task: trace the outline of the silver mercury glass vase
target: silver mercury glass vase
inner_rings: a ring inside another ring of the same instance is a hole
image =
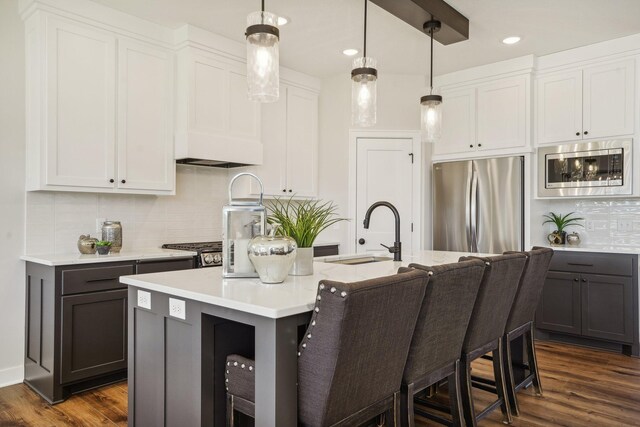
[[[297,245],[294,239],[286,236],[275,236],[275,226],[269,236],[260,235],[255,237],[249,242],[248,249],[248,255],[250,260],[254,266],[262,282],[268,284],[282,283],[289,273],[296,258]]]

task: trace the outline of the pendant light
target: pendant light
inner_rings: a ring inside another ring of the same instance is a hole
[[[436,142],[441,137],[442,119],[442,96],[433,94],[433,34],[441,28],[441,22],[433,19],[426,22],[423,27],[424,31],[428,32],[430,36],[430,94],[425,96],[421,97],[421,127],[422,141],[432,143]]]
[[[364,40],[363,57],[357,58],[353,60],[353,68],[351,72],[352,86],[352,122],[353,126],[368,127],[375,125],[377,112],[376,110],[377,84],[376,86],[377,77],[376,60],[366,56],[366,49],[367,19],[367,6],[368,0],[364,1]]]
[[[250,13],[247,18],[247,28],[245,33],[247,44],[247,72],[248,96],[250,100],[261,102],[276,102],[279,97],[279,39],[278,18],[274,13],[265,12],[264,0],[262,0],[262,6],[261,11]]]

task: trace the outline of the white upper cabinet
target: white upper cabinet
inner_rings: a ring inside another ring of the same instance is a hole
[[[117,184],[118,188],[142,190],[162,190],[171,191],[174,187],[175,166],[174,162],[172,125],[173,111],[173,67],[172,54],[166,50],[127,40],[119,40],[118,73],[119,77],[118,93]]]
[[[25,22],[27,46],[27,190],[40,190],[167,194],[174,193],[175,169],[173,158],[173,120],[172,115],[173,93],[173,55],[170,50],[130,40],[113,32],[78,21],[43,12],[35,12]]]
[[[633,59],[540,76],[537,80],[536,139],[538,144],[549,144],[583,139],[602,138],[632,134],[634,130],[634,108],[635,68]]]
[[[475,85],[468,85],[460,87],[452,86],[442,90],[443,102],[443,113],[442,138],[433,146],[433,156],[442,156],[446,158],[473,157],[489,154],[513,153],[529,151],[529,130],[530,74],[517,76],[493,80]]]
[[[44,73],[46,97],[42,105],[28,105],[35,110],[41,110],[43,122],[28,122],[29,127],[36,127],[46,122],[46,130],[42,134],[41,159],[32,159],[43,163],[37,167],[43,172],[42,183],[35,183],[35,187],[44,186],[68,186],[104,188],[114,188],[115,138],[116,39],[114,35],[76,23],[63,20],[51,16],[47,18],[45,58],[33,58],[34,63],[29,64],[34,75],[40,65],[47,65]],[[37,37],[36,29],[32,29],[31,37]],[[38,132],[32,128],[31,133],[34,137]],[[29,39],[31,43],[38,44],[38,40]],[[35,139],[31,143],[38,144],[41,142]]]
[[[280,83],[280,99],[274,103],[265,103],[262,107],[263,120],[262,129],[264,148],[264,160],[262,165],[249,168],[263,181],[265,196],[302,197],[317,197],[318,191],[318,92]],[[248,193],[252,195],[259,194],[259,184],[251,180]]]
[[[261,116],[260,103],[250,101],[247,96],[246,63],[194,47],[185,47],[178,53],[178,98],[176,144],[176,159],[191,158],[245,164],[259,164],[263,162],[263,154],[261,136]]]

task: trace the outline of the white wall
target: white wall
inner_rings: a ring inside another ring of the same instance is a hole
[[[348,217],[349,136],[351,113],[351,81],[348,69],[344,73],[323,79],[319,113],[319,198],[327,200],[332,200],[338,205],[341,216]],[[377,126],[361,130],[377,129],[384,130],[418,130],[420,126],[419,115],[420,108],[419,100],[424,90],[425,77],[421,75],[396,75],[380,72],[378,81],[377,116]],[[347,247],[349,223],[341,222],[323,233],[318,240],[323,241],[335,241],[340,243],[342,252]]]
[[[22,254],[24,237],[25,125],[25,109],[24,34],[23,25],[18,13],[18,0],[1,0],[0,5],[0,104],[0,342],[0,387],[6,385],[22,381],[23,375],[24,321],[24,266],[18,257]]]
[[[76,243],[79,235],[84,234],[100,237],[96,232],[96,218],[103,218],[121,221],[123,229],[123,250],[157,247],[164,243],[222,240],[222,207],[227,199],[227,169],[177,165],[176,196],[125,195],[60,192],[28,192],[26,202],[26,254],[73,253],[77,251]]]

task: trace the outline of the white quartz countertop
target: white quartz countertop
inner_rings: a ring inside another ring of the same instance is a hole
[[[96,263],[141,260],[173,258],[187,258],[195,256],[196,252],[180,250],[175,250],[156,248],[148,248],[150,249],[130,250],[123,250],[119,253],[106,255],[73,253],[67,254],[58,254],[26,255],[20,256],[20,260],[32,262],[48,266],[55,266]]]
[[[315,259],[313,276],[288,276],[282,284],[262,284],[258,278],[222,278],[222,268],[207,268],[130,276],[121,276],[121,282],[136,287],[232,309],[272,318],[279,318],[310,311],[314,306],[318,282],[325,279],[346,282],[352,282],[395,274],[399,267],[414,263],[426,265],[437,265],[455,262],[462,256],[475,254],[456,252],[432,251],[423,251],[413,255],[404,255],[402,262],[386,261],[356,265],[346,265],[321,262],[326,259],[348,258],[350,256],[335,256]],[[388,253],[374,254],[380,256],[388,256]]]

